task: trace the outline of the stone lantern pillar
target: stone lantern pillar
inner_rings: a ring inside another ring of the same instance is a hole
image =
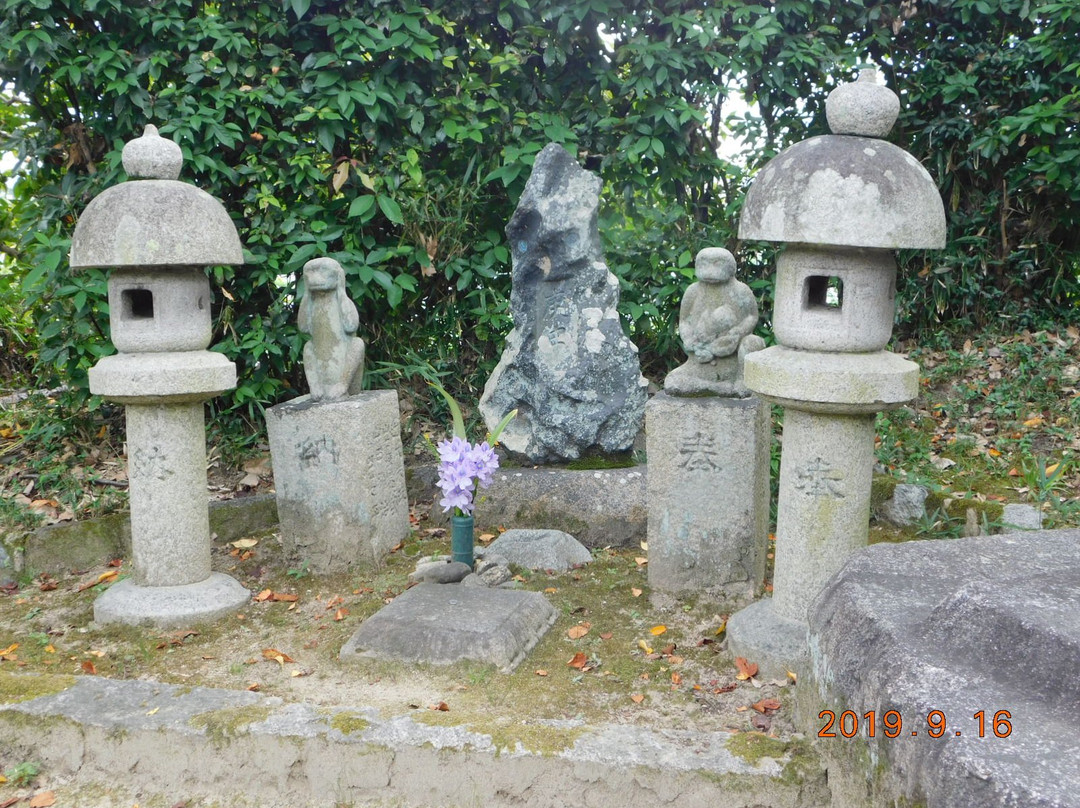
[[[730,649],[774,673],[797,668],[805,656],[808,607],[853,552],[867,544],[874,449],[874,415],[916,398],[919,366],[884,349],[891,336],[895,311],[896,277],[895,249],[940,249],[945,243],[945,216],[936,183],[911,155],[884,140],[899,114],[899,97],[876,81],[876,70],[865,70],[857,82],[836,87],[825,103],[831,134],[812,138],[787,149],[763,168],[748,191],[740,223],[739,238],[787,243],[778,260],[773,323],[778,345],[746,356],[746,387],[785,409],[777,522],[773,597],[758,601],[728,620]]]
[[[105,190],[87,205],[72,236],[70,267],[111,267],[108,288],[112,340],[119,353],[102,359],[88,372],[91,392],[125,405],[134,576],[112,586],[94,602],[95,621],[174,626],[215,619],[247,603],[251,593],[229,576],[211,571],[203,401],[235,387],[235,366],[221,354],[205,350],[211,341],[210,288],[203,267],[244,262],[236,229],[220,202],[194,186],[178,181],[182,160],[180,148],[148,124],[142,136],[124,145],[122,159],[130,180]]]

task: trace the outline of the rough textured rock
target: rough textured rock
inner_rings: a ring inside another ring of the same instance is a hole
[[[915,524],[925,517],[926,513],[925,502],[928,495],[928,490],[921,486],[905,484],[897,484],[892,497],[881,504],[877,515],[894,526],[903,527]]]
[[[472,570],[467,563],[447,560],[445,561],[435,561],[419,564],[414,572],[409,575],[409,580],[418,583],[428,583],[443,584],[458,583],[471,574]]]
[[[1006,529],[1040,530],[1042,526],[1042,512],[1030,505],[1012,503],[1004,506],[1003,510],[1002,521]]]
[[[902,720],[901,737],[894,740],[879,734],[869,740],[871,760],[880,756],[891,792],[875,794],[874,805],[891,804],[898,793],[929,806],[1027,807],[1052,808],[1080,805],[1080,768],[1070,762],[1080,759],[1080,681],[1075,674],[1080,660],[1080,531],[1059,530],[966,539],[875,545],[858,552],[825,589],[810,611],[809,639],[815,683],[837,713],[849,708],[860,718],[859,736],[865,738],[864,716],[872,711],[880,721],[886,710],[897,710]],[[928,713],[940,710],[946,723],[942,738],[929,736]],[[994,736],[994,718],[1002,709],[1009,712],[1007,737]],[[982,736],[976,716],[981,710],[984,720]],[[832,748],[855,747],[838,739]]]
[[[600,178],[582,169],[560,145],[550,143],[537,157],[529,181],[506,230],[512,252],[513,265],[511,307],[515,326],[509,335],[500,361],[486,385],[479,407],[489,429],[493,429],[508,411],[518,409],[518,414],[501,435],[503,447],[536,463],[576,459],[591,448],[611,453],[629,450],[643,423],[647,382],[641,374],[637,349],[624,334],[617,312],[618,282],[603,260],[597,226]]]
[[[512,529],[505,532],[488,547],[489,552],[498,554],[504,557],[511,563],[528,569],[541,570],[566,571],[574,566],[591,562],[592,556],[589,550],[572,536],[559,530]]]
[[[14,575],[13,563],[9,554],[2,544],[0,544],[0,586],[10,585],[15,580]]]

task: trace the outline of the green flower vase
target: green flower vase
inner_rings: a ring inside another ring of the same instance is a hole
[[[453,515],[451,519],[451,548],[452,560],[463,562],[472,567],[474,562],[474,517],[470,515],[463,516]]]

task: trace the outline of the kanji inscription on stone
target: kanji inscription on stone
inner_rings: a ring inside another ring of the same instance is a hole
[[[326,436],[317,439],[309,438],[297,444],[297,450],[301,465],[305,468],[317,467],[323,464],[334,465],[338,463],[338,450],[333,439]]]
[[[132,470],[137,477],[150,477],[160,480],[165,480],[173,473],[169,466],[167,458],[159,445],[153,445],[148,449],[140,447],[136,447],[131,450],[131,460]]]
[[[793,487],[811,496],[833,496],[841,498],[845,496],[840,484],[844,477],[841,471],[831,466],[819,456],[813,460],[803,469],[796,472],[797,481]]]
[[[688,436],[684,436],[680,442],[679,449],[680,459],[679,464],[681,468],[690,471],[700,471],[717,470],[722,467],[719,453],[715,445],[715,440],[712,436],[699,431]]]

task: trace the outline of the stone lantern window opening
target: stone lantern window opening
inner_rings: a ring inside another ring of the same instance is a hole
[[[806,279],[804,301],[804,308],[840,310],[843,306],[843,279],[838,276],[809,275]]]
[[[122,304],[121,315],[124,320],[154,319],[154,311],[153,292],[149,289],[143,288],[123,289],[121,293]]]

